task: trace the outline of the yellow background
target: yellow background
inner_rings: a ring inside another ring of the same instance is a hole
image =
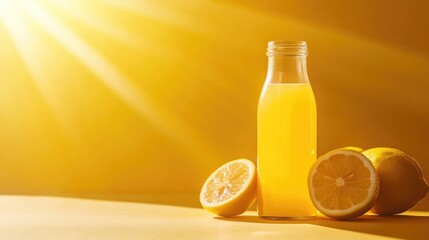
[[[378,146],[396,147],[408,153],[419,161],[428,179],[429,173],[429,152],[427,148],[429,132],[429,56],[428,3],[418,1],[408,4],[404,1],[223,1],[121,0],[59,1],[49,0],[27,1],[0,0],[0,194],[16,194],[83,195],[87,194],[118,195],[197,193],[206,177],[222,163],[241,157],[256,159],[256,106],[266,71],[266,42],[275,39],[306,40],[309,46],[308,71],[318,105],[318,150],[320,154],[337,147],[352,145],[368,148]],[[427,196],[416,208],[429,210],[429,201]]]

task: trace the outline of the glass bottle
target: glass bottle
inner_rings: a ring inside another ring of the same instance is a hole
[[[305,41],[270,41],[268,45],[267,53],[268,59],[268,68],[266,80],[259,100],[257,118],[257,144],[258,186],[257,190],[258,196],[258,213],[260,217],[277,219],[290,218],[308,218],[316,215],[316,210],[311,201],[307,186],[307,177],[311,166],[316,159],[317,142],[317,117],[315,100],[308,77],[306,67],[307,45]]]

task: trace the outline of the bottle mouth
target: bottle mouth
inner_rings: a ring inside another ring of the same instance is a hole
[[[269,41],[268,44],[267,52],[267,56],[307,56],[308,54],[307,44],[306,41],[289,41],[282,40],[278,41]]]

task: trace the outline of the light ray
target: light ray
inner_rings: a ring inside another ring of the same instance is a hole
[[[124,75],[120,72],[106,59],[99,53],[87,44],[76,35],[70,31],[65,25],[60,24],[58,20],[53,18],[49,13],[34,3],[25,2],[22,6],[27,12],[29,16],[42,26],[46,31],[49,34],[61,44],[65,47],[65,49],[78,59],[112,91],[123,101],[135,110],[142,116],[161,129],[166,135],[169,131],[160,123],[162,118],[153,106],[149,103],[149,99],[140,92],[128,81]]]
[[[165,61],[184,62],[183,52],[182,54],[176,54],[160,42],[148,37],[144,38],[128,30],[124,27],[119,25],[112,21],[108,21],[95,16],[86,10],[82,2],[72,2],[65,0],[51,0],[49,3],[63,13],[69,15],[74,20],[94,29],[119,42],[138,51],[142,54],[146,55],[152,59],[155,59],[159,61]],[[164,57],[168,55],[168,60]]]
[[[180,13],[180,11],[176,11],[169,9],[167,3],[162,7],[152,1],[121,0],[105,0],[103,2],[112,6],[137,14],[146,18],[149,18],[165,22],[172,25],[185,29],[191,32],[200,31],[205,30],[201,26],[190,17]]]
[[[207,41],[207,38],[217,43],[216,47],[223,48],[227,47],[231,51],[247,52],[250,50],[240,41],[236,41],[229,36],[239,36],[243,34],[235,30],[231,30],[227,27],[223,28],[219,28],[218,20],[222,21],[221,19],[213,18],[208,18],[207,15],[222,14],[225,12],[228,14],[251,16],[249,13],[240,9],[230,9],[221,5],[204,1],[192,1],[187,4],[180,4],[180,2],[170,1],[150,1],[128,0],[106,0],[102,2],[129,13],[162,23],[175,28],[181,31],[186,35],[191,33],[199,38],[203,41]],[[237,81],[219,81],[219,79],[229,78],[239,78],[248,73],[247,69],[235,68],[235,59],[223,58],[217,58],[215,57],[210,59],[210,63],[206,64],[185,66],[196,74],[200,74],[200,79],[204,79],[204,84],[216,88],[221,89],[223,94],[231,96],[235,94],[232,90],[237,88],[241,83]],[[184,52],[180,55],[187,55],[188,59],[179,57],[175,58],[183,63],[189,62],[189,53]],[[229,69],[230,71],[225,75],[218,71],[219,67],[221,69]],[[200,9],[210,8],[211,13],[206,13]],[[217,94],[218,101],[222,101],[226,98]],[[224,105],[229,105],[225,101]],[[204,74],[208,72],[212,74]]]
[[[203,39],[208,37],[229,46],[234,49],[243,49],[242,43],[234,41],[220,32],[226,29],[212,29],[213,25],[208,23],[206,19],[202,16],[199,21],[195,21],[194,13],[198,10],[191,11],[182,5],[176,3],[171,1],[167,2],[130,0],[105,0],[103,3],[125,11],[132,14],[157,22],[163,23],[182,31],[190,32]],[[217,58],[210,59],[210,63],[197,65],[193,64],[188,64],[192,57],[189,52],[176,46],[172,49],[165,46],[169,44],[159,45],[158,42],[164,41],[169,38],[164,37],[151,43],[160,56],[169,56],[168,60],[174,62],[181,63],[183,68],[189,69],[199,80],[204,80],[203,83],[206,87],[207,91],[211,92],[217,103],[221,103],[225,106],[224,110],[233,113],[237,111],[227,107],[230,104],[225,96],[234,96],[235,92],[232,91],[241,83],[233,81],[219,81],[219,79],[232,78],[238,78],[242,77],[243,73],[248,73],[238,68],[234,68],[235,60],[226,58],[221,59]],[[232,68],[226,75],[218,71],[219,68]],[[193,3],[191,4],[199,4],[206,6],[207,3]],[[172,52],[179,52],[180,53],[172,55]],[[213,91],[213,89],[219,89],[222,91]],[[204,15],[200,12],[199,15]]]
[[[60,127],[62,132],[71,140],[76,139],[78,133],[73,123],[73,119],[64,112],[64,107],[61,103],[59,96],[48,80],[50,75],[45,71],[39,58],[40,55],[37,52],[39,45],[38,41],[30,31],[28,27],[20,15],[19,10],[15,4],[9,1],[8,5],[3,5],[0,9],[0,17],[1,21],[5,27],[17,49],[19,54],[23,60],[36,86],[41,93],[41,95],[52,112],[53,116]]]
[[[48,3],[52,4],[62,12],[74,18],[73,19],[93,28],[98,30],[111,38],[137,49],[141,51],[146,51],[151,49],[145,46],[150,46],[154,43],[146,39],[142,39],[133,34],[125,29],[115,25],[114,23],[103,20],[90,13],[86,12],[84,8],[81,4],[76,4],[76,1],[72,2],[65,0],[52,0]]]
[[[209,151],[207,146],[203,145],[196,134],[184,124],[178,122],[175,117],[164,112],[162,114],[153,104],[148,97],[138,90],[138,87],[134,85],[111,63],[103,56],[66,27],[42,8],[38,5],[32,2],[21,2],[22,8],[26,11],[27,15],[33,19],[50,35],[60,43],[63,47],[80,61],[119,98],[138,113],[142,117],[147,120],[163,134],[173,140],[185,145],[199,156],[212,157],[217,155],[213,150]]]

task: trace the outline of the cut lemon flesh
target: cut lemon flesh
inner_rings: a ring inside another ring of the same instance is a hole
[[[361,153],[356,151],[343,149],[337,149],[319,157],[312,167],[309,174],[308,181],[309,191],[311,199],[316,208],[323,214],[329,217],[337,219],[349,219],[362,215],[372,208],[377,197],[379,187],[378,176],[371,162]]]
[[[231,216],[238,215],[246,211],[254,202],[256,198],[256,169],[254,164],[250,160],[244,159],[239,159],[227,163],[223,165],[211,174],[205,182],[200,193],[200,202],[204,209],[221,216]]]

